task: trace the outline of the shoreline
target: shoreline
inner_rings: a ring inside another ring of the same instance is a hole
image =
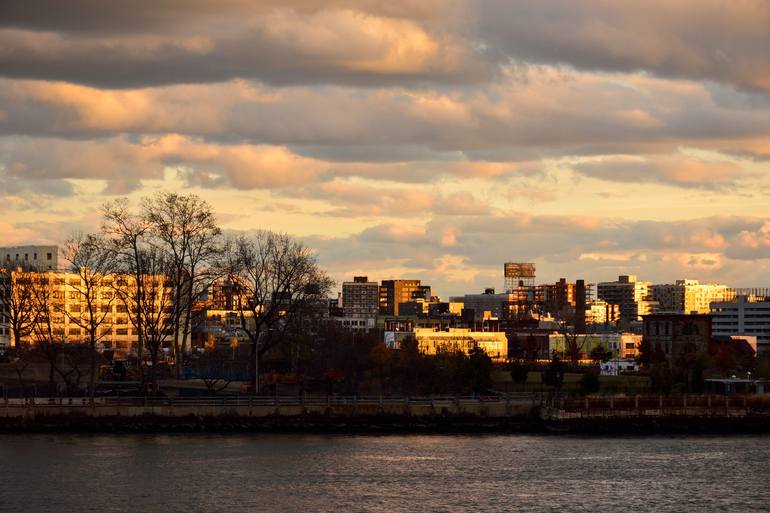
[[[0,434],[47,434],[66,433],[121,434],[204,433],[217,434],[238,433],[387,435],[416,434],[457,435],[490,434],[536,434],[554,436],[648,436],[671,435],[735,435],[770,434],[770,419],[763,417],[725,418],[673,417],[610,419],[586,419],[578,421],[554,422],[532,416],[500,418],[452,417],[360,416],[343,418],[318,416],[290,417],[188,416],[173,416],[146,415],[135,417],[96,417],[77,415],[62,416],[41,416],[35,419],[23,418],[0,418]]]
[[[0,408],[0,433],[228,433],[269,432],[273,433],[416,434],[535,434],[603,436],[623,435],[708,434],[737,434],[770,433],[770,397],[737,397],[733,398],[710,396],[658,397],[585,397],[580,399],[551,401],[549,405],[537,401],[535,396],[521,395],[502,398],[435,397],[429,398],[290,397],[176,398],[104,398],[88,405],[84,399],[8,400]]]

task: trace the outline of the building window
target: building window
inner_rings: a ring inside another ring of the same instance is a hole
[[[33,255],[33,259],[36,260],[37,260],[37,253],[34,253]]]
[[[50,260],[48,261],[52,260],[52,253],[47,253],[47,260]]]

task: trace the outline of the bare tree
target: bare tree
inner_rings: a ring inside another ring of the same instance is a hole
[[[573,362],[579,361],[585,352],[588,340],[588,336],[584,334],[579,334],[574,332],[574,329],[563,329],[563,334],[565,341],[565,352],[564,356],[569,360]]]
[[[96,346],[106,333],[101,327],[111,325],[111,311],[116,297],[108,282],[112,280],[111,272],[114,268],[113,254],[105,250],[107,243],[97,235],[84,235],[80,234],[72,237],[65,243],[64,256],[70,263],[71,271],[78,277],[69,280],[68,286],[72,288],[73,299],[69,301],[70,307],[65,309],[65,314],[70,322],[86,332],[85,340],[91,350],[91,359],[89,383],[90,400],[93,403],[95,389],[97,366]]]
[[[331,279],[318,265],[314,254],[310,249],[286,235],[262,230],[252,237],[239,237],[228,242],[225,248],[223,267],[228,269],[228,279],[232,284],[234,308],[239,312],[241,329],[248,334],[251,343],[250,372],[253,390],[258,390],[257,358],[284,340],[286,333],[297,325],[300,319],[317,305],[321,299],[327,296],[333,284]]]
[[[118,300],[124,305],[130,320],[149,353],[151,363],[150,376],[153,392],[158,393],[158,369],[160,349],[165,345],[174,329],[174,320],[173,313],[174,307],[169,270],[170,263],[163,252],[155,248],[146,248],[140,250],[137,256],[138,263],[143,272],[135,276],[121,275],[113,282]]]
[[[8,325],[13,343],[17,349],[21,347],[25,338],[29,336],[33,329],[35,319],[34,302],[34,280],[37,273],[21,270],[0,269],[0,301],[2,322]]]
[[[137,334],[137,351],[139,372],[143,374],[143,366],[144,331],[143,320],[145,315],[142,309],[145,297],[144,284],[145,277],[148,271],[144,266],[145,260],[144,256],[148,250],[146,239],[151,226],[150,222],[146,217],[131,212],[127,198],[121,198],[112,202],[105,203],[102,207],[103,222],[102,227],[102,233],[110,243],[107,249],[113,253],[113,259],[117,272],[132,277],[134,286],[131,288],[116,286],[123,304],[126,305],[129,316]],[[115,285],[121,282],[116,281]]]
[[[86,376],[91,362],[92,351],[88,344],[67,342],[64,330],[65,308],[61,295],[65,280],[54,273],[37,273],[32,281],[34,296],[33,308],[35,313],[34,327],[30,336],[34,347],[25,355],[25,359],[48,362],[50,391],[54,391],[58,382],[63,382],[68,392],[74,392],[80,389],[82,378]]]
[[[45,357],[49,365],[49,385],[52,391],[56,382],[57,364],[61,350],[64,345],[64,334],[57,331],[55,320],[61,320],[58,324],[62,326],[64,314],[58,311],[54,297],[54,282],[53,275],[45,274],[38,274],[33,281],[33,299],[32,310],[34,314],[34,319],[32,333],[35,348]],[[63,319],[56,319],[59,315]]]
[[[173,346],[176,363],[177,375],[181,372],[184,351],[190,334],[192,313],[196,302],[207,289],[215,277],[209,264],[216,258],[220,249],[219,240],[221,232],[210,205],[196,195],[183,195],[167,192],[162,192],[144,200],[143,207],[144,215],[150,224],[156,246],[167,253],[171,271],[170,275],[174,300],[173,316],[174,324]]]

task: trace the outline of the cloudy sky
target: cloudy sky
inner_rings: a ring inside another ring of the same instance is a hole
[[[656,282],[688,277],[743,286],[770,285],[770,5],[766,0],[650,0],[634,3],[611,0],[293,0],[138,0],[118,3],[95,0],[3,0],[0,6],[0,225],[4,243],[60,242],[72,229],[98,229],[96,206],[121,194],[135,199],[159,189],[198,193],[216,207],[222,226],[234,230],[267,228],[297,235],[318,250],[321,261],[338,281],[360,273],[375,279],[421,277],[443,295],[502,286],[502,261],[536,261],[540,280],[585,278],[595,283],[628,272]]]

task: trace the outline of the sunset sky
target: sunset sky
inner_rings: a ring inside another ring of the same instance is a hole
[[[320,261],[338,281],[363,273],[373,279],[420,278],[443,296],[501,286],[503,261],[535,261],[539,281],[584,278],[594,283],[630,273],[659,283],[687,277],[739,286],[770,286],[770,4],[765,0],[550,1],[372,0],[137,0],[130,2],[87,0],[4,0],[0,5],[0,225],[3,244],[61,242],[72,230],[98,230],[98,205],[123,194],[135,199],[157,190],[192,191],[212,203],[225,230],[271,229],[296,235],[318,251]]]

